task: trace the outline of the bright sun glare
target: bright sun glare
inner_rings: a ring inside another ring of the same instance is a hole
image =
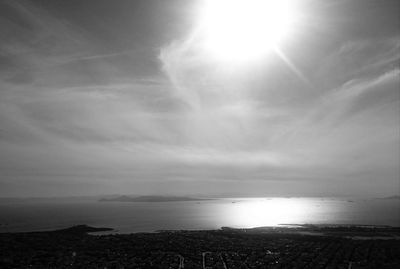
[[[269,51],[280,43],[283,39],[289,35],[296,17],[294,0],[205,0],[205,4],[201,13],[200,20],[200,30],[203,42],[203,47],[214,56],[220,59],[227,60],[247,60],[257,58]]]

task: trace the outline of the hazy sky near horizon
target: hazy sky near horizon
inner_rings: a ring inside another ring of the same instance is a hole
[[[271,53],[258,62],[239,65],[220,61],[198,50],[196,43],[191,41],[201,0],[173,0],[67,0],[0,0],[0,196],[33,196],[107,194],[114,193],[135,194],[328,195],[385,196],[399,194],[400,132],[400,68],[399,0],[301,0],[301,21],[279,49],[285,56]]]

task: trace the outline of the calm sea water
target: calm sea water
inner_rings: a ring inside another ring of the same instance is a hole
[[[216,229],[223,226],[236,227],[247,227],[274,226],[281,224],[351,224],[400,226],[400,205],[399,200],[380,200],[374,199],[353,201],[343,199],[313,198],[225,198],[216,200],[202,201],[155,203],[142,202],[138,203],[83,201],[48,201],[0,203],[0,232],[34,231],[59,229],[79,224],[85,224],[93,226],[114,228],[118,233],[147,232],[164,229]]]

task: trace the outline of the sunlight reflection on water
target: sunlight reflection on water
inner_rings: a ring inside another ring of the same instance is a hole
[[[300,224],[309,223],[312,218],[315,222],[327,221],[330,217],[334,218],[334,215],[329,216],[321,215],[321,210],[319,201],[315,199],[300,199],[278,198],[264,199],[260,199],[246,199],[242,201],[234,203],[231,207],[229,207],[225,215],[232,227],[250,227],[273,226],[284,224]],[[340,204],[328,203],[324,203],[324,212],[334,212],[339,210]],[[315,219],[317,215],[319,219]]]
[[[98,227],[111,227],[120,233],[143,232],[150,232],[158,230],[180,230],[217,229],[221,227],[248,228],[266,226],[276,226],[282,224],[340,224],[385,225],[400,226],[400,203],[396,200],[374,199],[363,199],[353,200],[334,198],[308,198],[304,197],[282,198],[272,198],[261,197],[257,198],[223,198],[210,200],[177,202],[155,203],[139,202],[135,203],[119,202],[99,202],[95,200],[89,200],[58,201],[0,203],[0,232],[47,230],[64,228],[79,224],[85,224]]]

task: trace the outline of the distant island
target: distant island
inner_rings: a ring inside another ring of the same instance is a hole
[[[110,198],[102,198],[98,200],[101,202],[167,202],[188,201],[200,201],[213,200],[215,199],[205,198],[195,198],[191,197],[173,196],[145,196],[133,197],[125,195],[121,195],[121,196]]]
[[[379,198],[376,199],[385,200],[395,200],[400,199],[400,195],[392,195],[394,196],[390,196]]]
[[[107,228],[101,227],[102,228],[87,226],[89,225],[77,225],[69,228],[62,229],[53,231],[53,232],[58,233],[77,234],[84,234],[96,232],[102,232],[110,231],[114,230],[111,228]]]

